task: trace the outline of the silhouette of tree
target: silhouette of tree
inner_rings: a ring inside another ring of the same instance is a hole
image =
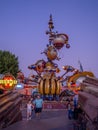
[[[0,74],[10,73],[14,76],[16,77],[17,75],[18,70],[19,72],[19,66],[18,57],[16,57],[14,53],[13,55],[12,53],[8,51],[4,51],[0,50]]]

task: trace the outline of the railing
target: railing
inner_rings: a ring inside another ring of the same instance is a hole
[[[98,130],[98,107],[96,107],[97,111],[97,115],[94,120],[93,122],[94,126],[94,130]]]
[[[90,117],[82,107],[83,113],[81,118],[81,115],[79,120],[78,118],[78,120],[74,122],[73,127],[74,130],[98,130],[98,107],[96,107],[97,111],[97,113],[96,117],[92,120]],[[82,105],[81,104],[81,106],[82,106]]]
[[[0,97],[0,128],[3,128],[8,126],[15,122],[20,121],[18,120],[22,120],[22,117],[20,109],[21,102],[21,98],[17,92],[13,92],[12,91],[8,92],[4,93],[6,94],[1,94]]]

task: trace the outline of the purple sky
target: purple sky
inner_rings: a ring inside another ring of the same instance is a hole
[[[69,37],[69,43],[71,46],[70,50],[65,48],[65,47],[60,51],[60,55],[62,59],[58,62],[58,61],[55,62],[60,64],[59,65],[60,69],[63,65],[71,65],[75,67],[75,68],[79,68],[78,60],[80,60],[83,66],[84,70],[88,71],[92,71],[95,75],[97,78],[98,76],[98,0],[0,0],[0,49],[9,51],[18,56],[20,69],[24,72],[25,76],[27,76],[30,74],[30,70],[27,69],[28,65],[30,65],[34,63],[38,60],[43,59],[47,60],[43,53],[42,55],[40,54],[46,47],[47,42],[48,44],[48,37],[45,33],[48,28],[48,22],[50,14],[52,14],[53,18],[54,26],[55,26],[54,31],[58,31],[60,33],[66,33]]]

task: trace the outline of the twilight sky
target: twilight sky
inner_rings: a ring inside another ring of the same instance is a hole
[[[28,65],[30,65],[34,63],[38,60],[43,59],[47,61],[47,59],[44,54],[39,54],[46,48],[46,44],[48,44],[48,37],[45,33],[48,28],[48,23],[50,14],[52,14],[53,18],[54,26],[54,31],[58,31],[60,33],[66,33],[69,37],[69,43],[71,46],[70,50],[65,48],[67,47],[63,47],[63,48],[59,53],[61,60],[59,61],[53,61],[57,63],[58,63],[60,68],[64,65],[71,65],[76,68],[79,68],[78,60],[80,60],[83,66],[84,70],[88,71],[92,71],[95,75],[97,78],[98,76],[98,0],[0,0],[0,50],[6,50],[11,52],[17,56],[18,56],[19,60],[19,65],[20,69],[24,72],[25,76],[28,76],[31,72],[27,69]],[[64,73],[62,69],[61,74]]]

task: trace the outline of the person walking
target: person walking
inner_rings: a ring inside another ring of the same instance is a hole
[[[75,107],[79,106],[78,105],[78,93],[76,91],[75,94],[73,98],[74,106]]]
[[[41,95],[37,95],[37,98],[33,101],[34,107],[35,105],[35,110],[36,118],[39,119],[40,119],[41,114],[43,106],[43,99],[39,96]]]
[[[34,107],[31,102],[30,99],[27,104],[27,120],[30,120],[31,118],[32,112],[32,108],[34,108]]]
[[[69,101],[67,105],[68,113],[68,117],[71,121],[72,117],[72,106],[70,102]]]

